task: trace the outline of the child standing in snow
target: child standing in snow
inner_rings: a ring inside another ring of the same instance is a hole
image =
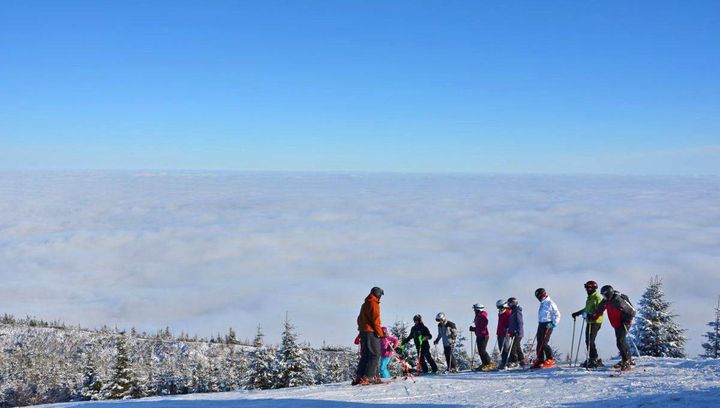
[[[399,340],[395,337],[389,334],[387,327],[383,326],[382,328],[384,335],[384,337],[380,339],[381,350],[380,373],[381,378],[391,378],[391,375],[388,369],[389,364],[393,355],[395,347],[398,347]]]
[[[536,336],[537,346],[537,358],[531,368],[547,368],[555,366],[556,363],[553,357],[553,352],[552,348],[549,344],[550,338],[554,328],[559,324],[561,316],[556,304],[548,295],[544,288],[538,288],[535,292],[535,296],[540,303],[538,314],[538,328]]]
[[[429,340],[433,338],[428,328],[423,324],[421,315],[418,314],[413,317],[414,325],[411,329],[408,337],[402,340],[401,345],[402,347],[411,340],[413,340],[415,344],[419,357],[420,368],[418,368],[418,373],[421,367],[423,373],[428,374],[428,362],[433,373],[437,373],[438,368],[430,352]]]

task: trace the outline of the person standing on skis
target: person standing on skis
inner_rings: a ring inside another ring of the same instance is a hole
[[[521,343],[524,336],[524,325],[522,309],[519,305],[518,300],[514,297],[512,297],[507,300],[508,307],[512,311],[509,319],[508,332],[510,339],[511,347],[508,354],[505,358],[507,368],[512,368],[519,365],[524,368],[525,364]]]
[[[634,308],[627,297],[614,289],[611,285],[606,285],[601,288],[601,293],[603,300],[599,303],[596,312],[590,317],[594,320],[600,317],[606,309],[611,324],[615,330],[616,344],[621,356],[622,361],[613,366],[622,370],[627,370],[633,364],[629,347],[627,343],[626,338],[629,329],[635,316],[636,312]]]
[[[380,378],[391,378],[391,375],[388,369],[388,366],[394,353],[394,349],[398,346],[399,340],[395,337],[389,334],[387,327],[382,326],[382,330],[384,335],[380,340],[381,352],[380,369]]]
[[[549,343],[553,330],[559,324],[561,316],[556,304],[548,295],[544,288],[538,288],[535,292],[535,296],[540,303],[538,314],[538,327],[536,335],[537,347],[537,358],[531,368],[548,368],[556,365],[552,348]]]
[[[475,303],[473,309],[475,313],[474,326],[470,326],[470,331],[475,333],[476,337],[476,343],[481,362],[481,366],[473,369],[476,371],[488,371],[495,368],[495,364],[486,350],[489,339],[488,318],[484,305]]]
[[[361,357],[359,361],[355,377],[351,385],[375,383],[379,382],[378,373],[381,353],[380,344],[380,339],[385,336],[382,328],[380,316],[380,299],[384,292],[380,287],[373,287],[361,307],[357,320],[360,342]]]
[[[592,319],[592,317],[598,309],[598,305],[602,302],[603,298],[598,291],[598,284],[594,281],[587,281],[584,286],[587,293],[586,303],[584,308],[571,314],[574,321],[580,315],[585,319],[586,327],[585,331],[586,345],[588,352],[588,359],[580,365],[583,367],[590,368],[603,367],[602,359],[599,359],[595,342],[603,320],[602,314],[596,319]]]
[[[431,355],[429,341],[432,337],[432,336],[428,328],[423,324],[421,315],[418,314],[413,317],[414,325],[411,329],[408,337],[402,340],[401,347],[403,347],[412,339],[418,352],[420,365],[423,373],[428,374],[428,362],[433,373],[437,373],[438,368],[434,360]]]
[[[443,343],[443,349],[446,361],[448,372],[457,372],[457,366],[456,361],[453,355],[457,334],[457,328],[455,324],[447,319],[445,313],[441,312],[437,314],[435,319],[438,324],[438,335],[434,342],[436,346],[441,339]]]
[[[497,337],[497,345],[501,356],[506,356],[509,351],[510,344],[509,323],[512,312],[509,308],[507,303],[504,299],[500,299],[495,303],[498,310],[498,321],[496,333]]]

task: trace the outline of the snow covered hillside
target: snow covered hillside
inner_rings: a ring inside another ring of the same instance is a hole
[[[55,407],[106,407],[120,405],[124,408],[132,406],[174,408],[197,407],[321,407],[342,406],[353,407],[376,403],[394,406],[424,406],[537,407],[560,406],[603,407],[672,406],[677,407],[716,407],[720,405],[720,360],[659,359],[644,357],[639,359],[637,368],[618,377],[609,376],[615,371],[586,371],[582,369],[553,369],[535,372],[519,371],[480,373],[464,373],[416,378],[416,382],[401,379],[389,384],[353,387],[346,383],[266,391],[250,391],[149,398],[135,401],[71,403],[48,405]]]

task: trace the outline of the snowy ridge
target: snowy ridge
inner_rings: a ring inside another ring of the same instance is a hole
[[[578,406],[583,407],[634,407],[638,406],[705,407],[717,406],[720,395],[720,360],[678,359],[644,357],[639,359],[637,368],[618,377],[610,377],[614,370],[602,371],[558,368],[534,372],[524,371],[511,371],[480,373],[465,373],[421,377],[415,382],[400,380],[384,385],[353,387],[347,383],[264,391],[248,391],[149,398],[131,401],[71,403],[45,405],[55,407],[104,407],[120,404],[124,407],[136,405],[147,408],[204,407],[297,407],[364,406],[368,404],[382,404],[392,406],[405,406],[512,407]]]

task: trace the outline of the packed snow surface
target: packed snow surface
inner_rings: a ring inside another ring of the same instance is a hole
[[[114,402],[93,402],[54,404],[53,407],[106,407],[120,404],[124,407],[136,405],[144,408],[163,407],[174,408],[197,407],[325,407],[341,406],[352,407],[374,404],[413,406],[501,407],[545,407],[549,406],[626,407],[655,406],[720,407],[720,360],[659,359],[642,357],[633,371],[612,377],[615,371],[587,371],[583,369],[558,368],[533,372],[523,371],[511,371],[480,373],[464,373],[418,377],[416,381],[400,380],[387,384],[367,386],[351,386],[347,383],[265,391],[252,391],[160,397]]]

